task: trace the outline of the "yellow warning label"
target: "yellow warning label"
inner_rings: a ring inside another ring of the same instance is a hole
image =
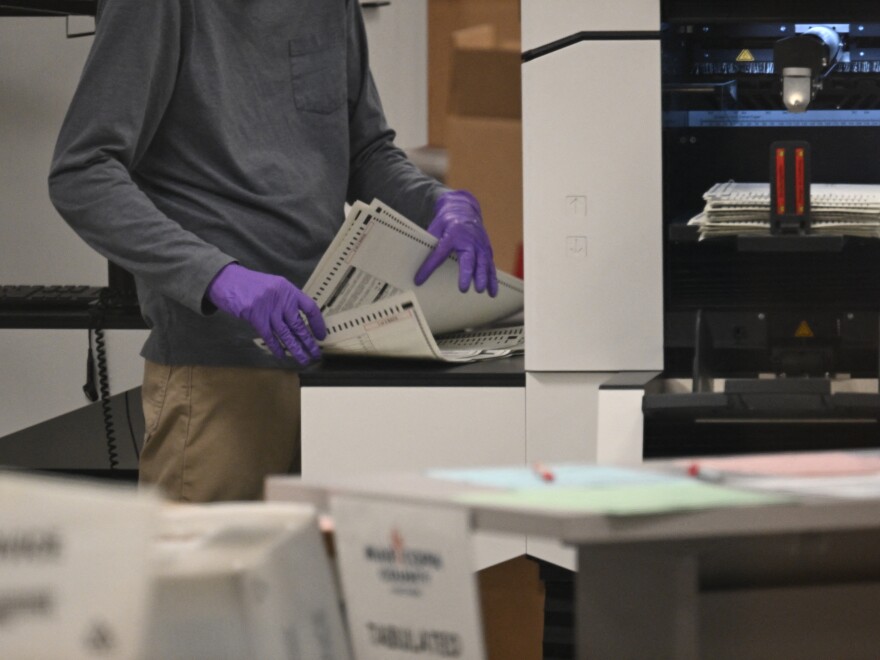
[[[753,55],[748,48],[741,50],[736,59],[737,62],[754,62],[755,59]]]
[[[809,325],[805,319],[799,325],[795,333],[795,337],[800,338],[813,338],[815,337],[814,333]]]

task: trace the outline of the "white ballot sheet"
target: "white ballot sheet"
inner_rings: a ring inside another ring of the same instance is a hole
[[[701,238],[724,235],[765,234],[770,232],[770,185],[766,183],[746,183],[730,181],[716,184],[704,194],[705,206],[703,211],[690,220],[688,224],[697,226]],[[830,184],[816,183],[811,186],[810,196],[811,228],[815,233],[821,233],[868,237],[880,237],[880,186],[869,184]]]
[[[328,336],[321,346],[327,354],[371,355],[378,357],[393,357],[450,361],[468,361],[501,357],[523,349],[524,339],[521,327],[490,329],[457,333],[436,338],[432,334],[416,297],[410,290],[384,300],[333,315],[328,322]]]
[[[414,294],[409,290],[365,306],[349,309],[326,318],[328,335],[320,344],[325,354],[430,360],[452,362],[467,362],[504,357],[524,350],[524,335],[522,326],[517,326],[460,332],[434,338]],[[261,338],[257,344],[268,350]]]
[[[304,292],[316,300],[326,318],[347,310],[368,305],[408,290],[414,292],[431,332],[435,335],[483,326],[513,314],[523,307],[523,281],[505,273],[498,272],[499,292],[495,298],[471,289],[465,293],[458,291],[458,264],[455,256],[450,256],[422,286],[415,287],[413,279],[418,269],[437,243],[436,238],[377,200],[370,207],[360,202],[353,206],[343,226],[304,287]]]
[[[451,255],[422,286],[416,287],[412,279],[438,240],[379,201],[370,204],[356,203],[303,290],[319,304],[327,326],[328,336],[320,343],[323,353],[330,355],[349,355],[462,362],[497,358],[524,351],[523,325],[503,327],[482,327],[518,313],[523,307],[523,281],[506,273],[498,273],[499,291],[496,298],[473,290],[463,293],[458,290],[458,262]],[[261,339],[256,342],[268,351]]]

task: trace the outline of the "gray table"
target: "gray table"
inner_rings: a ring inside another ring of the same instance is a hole
[[[589,513],[568,513],[457,503],[456,496],[474,487],[431,479],[418,474],[396,474],[309,483],[289,477],[271,478],[266,486],[268,499],[307,501],[326,511],[330,496],[341,494],[399,502],[467,506],[474,530],[519,533],[557,538],[576,546],[578,553],[576,610],[578,658],[875,658],[880,656],[880,501],[819,501],[622,518]]]

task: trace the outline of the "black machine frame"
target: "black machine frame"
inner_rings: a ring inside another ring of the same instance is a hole
[[[66,16],[79,15],[94,16],[97,8],[97,0],[0,0],[0,16]]]
[[[703,208],[703,193],[719,181],[769,182],[769,146],[778,141],[804,141],[811,147],[812,182],[880,184],[880,161],[876,157],[880,128],[880,3],[859,1],[849,3],[662,0],[664,310],[664,379],[691,379],[690,394],[649,390],[644,399],[646,457],[880,446],[880,392],[833,392],[831,384],[835,378],[876,379],[880,376],[880,239],[844,236],[786,235],[759,237],[735,236],[702,240],[686,222]],[[847,58],[829,72],[810,108],[848,116],[865,110],[873,113],[867,121],[736,122],[737,114],[782,114],[781,82],[772,65],[773,44],[805,24],[846,25]],[[726,114],[731,120],[696,124],[687,120],[691,111]],[[722,391],[712,390],[716,378]]]

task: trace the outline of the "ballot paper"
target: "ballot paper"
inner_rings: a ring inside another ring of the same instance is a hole
[[[319,343],[324,354],[464,362],[496,358],[523,352],[525,345],[522,325],[498,323],[523,309],[523,280],[502,272],[498,273],[498,295],[494,298],[470,288],[465,294],[458,290],[458,259],[452,254],[419,288],[412,283],[415,273],[437,243],[437,239],[377,199],[371,204],[355,203],[342,226],[303,289],[320,306],[328,331],[327,337]]]
[[[405,291],[386,299],[326,316],[328,336],[321,344],[323,351],[328,354],[367,355],[378,357],[418,359],[463,362],[500,357],[522,351],[524,346],[522,326],[469,331],[440,336],[435,339],[413,291]]]
[[[708,480],[746,490],[781,493],[807,497],[812,496],[841,499],[880,499],[880,452],[874,451],[843,452],[839,451],[800,452],[703,458],[677,462],[682,469],[695,471],[699,474],[705,474]]]
[[[721,508],[761,505],[789,501],[785,494],[750,492],[703,481],[672,471],[636,469],[626,467],[577,464],[548,464],[537,468],[506,467],[441,470],[433,470],[428,473],[431,478],[470,485],[454,498],[458,501],[479,506],[539,510],[556,514],[579,513],[593,513],[614,516],[639,516]]]
[[[752,234],[769,234],[771,217],[770,206],[770,187],[768,183],[746,183],[730,181],[713,185],[703,196],[706,203],[703,211],[691,219],[688,224],[698,227],[700,239],[716,236]],[[818,234],[831,234],[880,238],[880,185],[864,184],[828,184],[816,183],[811,185],[810,206],[812,231]]]

